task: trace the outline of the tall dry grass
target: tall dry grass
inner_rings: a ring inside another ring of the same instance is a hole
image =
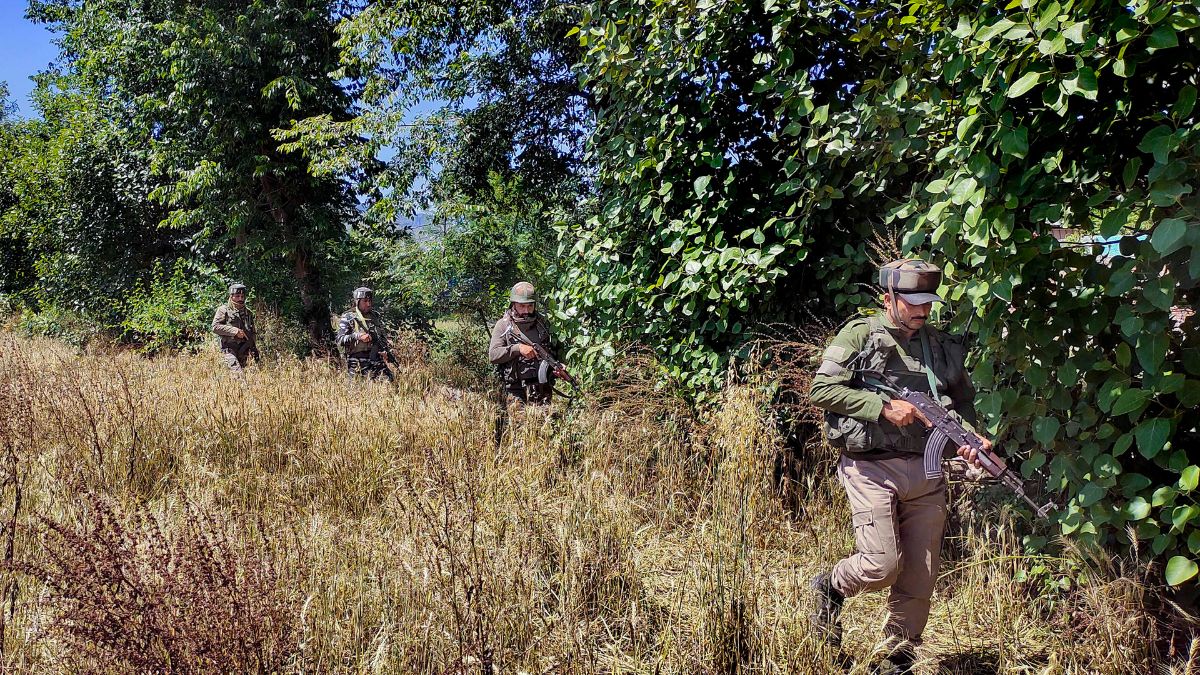
[[[491,396],[438,387],[430,367],[414,359],[396,385],[351,385],[322,363],[284,360],[233,381],[212,354],[151,360],[127,354],[79,356],[56,343],[0,337],[0,593],[4,669],[15,672],[675,673],[865,673],[879,638],[884,596],[873,593],[848,601],[844,661],[810,635],[808,579],[852,549],[849,513],[817,445],[806,450],[813,459],[790,478],[777,467],[788,449],[769,410],[768,386],[732,385],[707,413],[697,414],[632,362],[618,384],[553,412],[514,408],[497,441],[498,406]],[[1199,650],[1181,626],[1181,613],[1160,600],[1145,566],[1069,551],[1055,560],[1024,557],[1013,524],[1001,507],[955,517],[920,669],[928,673],[1104,673],[1195,672]],[[1043,593],[1048,575],[1014,582],[1035,563],[1070,576],[1071,587]],[[779,482],[798,478],[808,484],[789,493]],[[784,497],[802,495],[802,510]]]

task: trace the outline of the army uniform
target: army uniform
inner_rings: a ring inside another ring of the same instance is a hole
[[[376,311],[361,312],[356,308],[360,298],[373,296],[371,289],[361,288],[355,291],[353,301],[356,307],[340,315],[338,331],[335,339],[336,343],[345,352],[347,373],[350,378],[365,377],[372,379],[385,378],[389,381],[393,381],[393,374],[383,360],[383,354],[392,352],[386,340],[386,331]],[[362,333],[367,333],[372,336],[371,342],[360,342],[357,336]]]
[[[244,305],[240,308],[228,301],[217,308],[211,326],[211,331],[219,336],[223,359],[231,371],[238,374],[242,373],[248,362],[249,357],[253,356],[256,360],[260,359],[256,341],[256,328],[252,312]],[[245,291],[245,286],[235,284],[230,287],[230,296],[238,289]],[[237,338],[239,330],[244,332],[245,338]]]
[[[936,385],[935,397],[969,426],[975,422],[974,389],[964,366],[965,350],[959,340],[925,324],[907,339],[887,313],[849,321],[823,352],[821,365],[811,384],[810,401],[825,412],[825,432],[830,443],[841,451],[837,473],[850,501],[856,552],[835,564],[831,572],[813,581],[825,604],[823,616],[814,616],[820,626],[840,641],[840,624],[836,624],[842,598],[890,587],[885,633],[912,644],[919,642],[929,614],[930,600],[938,572],[946,511],[945,478],[927,478],[922,460],[929,430],[919,421],[898,427],[882,415],[886,397],[868,384],[881,373],[895,386],[931,393]],[[941,300],[931,293],[940,285],[940,270],[919,261],[903,261],[892,269],[916,268],[926,276],[918,282],[908,277],[890,290],[916,305]]]
[[[547,362],[537,359],[526,359],[521,356],[520,343],[513,331],[519,330],[530,341],[550,350],[551,334],[549,327],[541,315],[535,312],[529,317],[518,317],[511,306],[494,325],[489,345],[489,360],[497,368],[506,393],[510,396],[523,402],[544,405],[550,402],[553,392],[553,374]],[[514,286],[510,298],[510,304],[536,302],[536,294],[532,285],[527,282],[521,282]]]

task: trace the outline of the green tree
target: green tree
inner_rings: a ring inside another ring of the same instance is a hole
[[[157,227],[164,212],[146,199],[153,185],[140,152],[104,113],[102,101],[84,92],[63,90],[69,80],[53,74],[40,75],[34,102],[40,116],[27,120],[10,120],[4,123],[4,203],[0,205],[0,231],[14,253],[14,265],[5,265],[7,282],[30,309],[58,308],[88,314],[103,325],[115,326],[124,296],[160,257],[172,258],[176,251],[172,234]]]
[[[891,214],[908,225],[910,247],[929,247],[958,281],[950,298],[976,321],[984,350],[975,377],[981,388],[980,407],[1010,450],[1024,457],[1025,474],[1044,469],[1053,490],[1066,492],[1061,531],[1094,542],[1129,545],[1131,535],[1146,542],[1153,555],[1173,555],[1166,577],[1173,584],[1194,576],[1200,552],[1200,507],[1195,498],[1200,462],[1194,452],[1200,420],[1200,349],[1194,317],[1177,328],[1172,308],[1195,308],[1200,269],[1200,205],[1196,193],[1200,154],[1200,125],[1195,110],[1200,59],[1200,12],[1191,3],[1082,1],[1009,3],[1004,9],[959,2],[914,3],[899,20],[906,28],[891,27],[863,35],[864,42],[893,43],[910,30],[934,37],[933,46],[914,68],[912,94],[931,104],[911,132],[931,141],[930,178]],[[1058,242],[1052,232],[1073,227],[1077,239],[1122,237],[1120,256],[1098,261],[1099,247]]]
[[[406,0],[358,5],[338,27],[343,64],[337,74],[351,81],[359,114],[349,120],[318,114],[289,127],[281,136],[312,155],[318,168],[330,174],[359,176],[372,221],[386,232],[394,231],[397,222],[415,209],[441,203],[486,205],[492,196],[491,176],[518,180],[534,200],[571,200],[584,189],[586,173],[583,148],[590,118],[589,99],[571,68],[580,55],[579,47],[563,37],[579,18],[577,6],[538,0],[509,0],[482,2]]]
[[[338,273],[347,224],[356,216],[350,186],[340,178],[313,176],[303,155],[282,149],[271,133],[299,119],[322,114],[341,121],[349,117],[349,98],[330,74],[337,66],[334,29],[336,3],[324,0],[193,1],[189,0],[31,0],[30,15],[60,33],[62,67],[81,82],[81,90],[96,93],[106,101],[105,111],[126,140],[144,147],[144,160],[156,185],[148,197],[166,211],[162,222],[185,248],[213,262],[231,276],[243,278],[275,298],[294,298],[290,305],[308,325],[315,339],[329,334],[327,283]]]
[[[879,151],[879,144],[904,135],[903,62],[890,47],[870,48],[858,42],[862,29],[878,17],[855,14],[839,3],[804,5],[756,0],[646,4],[637,0],[607,0],[589,5],[577,34],[586,56],[579,69],[596,104],[597,127],[590,146],[598,165],[601,214],[583,227],[564,230],[563,275],[565,316],[580,337],[578,357],[589,363],[603,362],[617,340],[637,340],[653,347],[670,373],[699,391],[721,383],[732,354],[745,342],[754,324],[829,312],[838,302],[863,299],[848,282],[866,259],[866,243],[893,202],[906,197],[920,169]]]

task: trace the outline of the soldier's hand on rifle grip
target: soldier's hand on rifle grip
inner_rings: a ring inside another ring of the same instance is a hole
[[[371,337],[368,333],[364,332],[360,333],[356,336],[357,341],[364,343],[369,343],[373,341]]]
[[[882,413],[883,417],[896,426],[906,426],[914,422],[919,421],[927,427],[932,426],[927,418],[914,406],[906,401],[897,399],[893,399],[884,402]]]
[[[522,358],[524,359],[531,360],[535,358],[537,353],[535,349],[531,346],[523,344],[518,344],[518,349]]]
[[[978,451],[965,445],[958,448],[957,452],[958,456],[978,468],[983,466],[978,459]],[[990,451],[992,447],[992,443],[987,439],[979,436],[985,450]]]
[[[248,337],[247,336],[244,330],[240,329],[239,328],[236,335],[236,339],[243,340],[244,340]]]

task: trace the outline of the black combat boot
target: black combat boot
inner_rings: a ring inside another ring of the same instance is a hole
[[[906,647],[902,647],[897,649],[881,661],[875,664],[871,671],[873,675],[910,675],[913,671],[913,666],[915,657],[911,649]]]
[[[812,579],[810,584],[816,595],[817,605],[817,611],[809,617],[816,632],[826,640],[831,646],[840,647],[842,635],[842,627],[840,621],[840,615],[844,601],[844,596],[833,587],[832,580],[829,573],[821,573]]]

